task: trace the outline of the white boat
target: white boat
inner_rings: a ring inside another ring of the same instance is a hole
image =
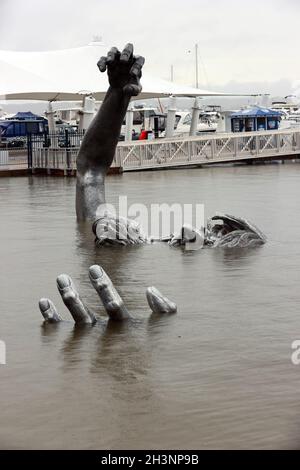
[[[283,99],[278,99],[272,102],[271,109],[278,111],[280,111],[282,115],[280,124],[279,129],[288,129],[298,127],[300,126],[300,110],[299,103],[296,97],[292,96],[287,96]]]
[[[189,134],[192,118],[192,113],[188,111],[176,111],[176,120],[174,132],[174,136],[184,136]],[[196,134],[215,132],[217,129],[217,123],[214,119],[214,116],[209,114],[204,111],[199,111],[199,117]]]

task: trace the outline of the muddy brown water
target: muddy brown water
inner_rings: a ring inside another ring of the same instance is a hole
[[[300,337],[300,216],[300,164],[288,164],[134,173],[108,177],[107,199],[114,202],[118,194],[127,194],[130,202],[204,203],[207,217],[217,210],[244,216],[255,222],[268,236],[269,242],[261,248],[238,250],[206,249],[193,253],[173,249],[163,244],[123,249],[95,248],[90,232],[78,231],[74,209],[75,179],[44,177],[0,178],[0,339],[7,343],[7,365],[0,365],[0,447],[27,449],[103,449],[280,448],[300,448],[300,367],[291,363],[291,343]],[[107,270],[135,319],[121,326],[108,324],[96,294],[88,280],[87,269],[93,263],[99,263]],[[87,304],[101,316],[101,322],[93,327],[75,328],[57,292],[55,281],[57,275],[64,272],[70,274]],[[153,284],[178,303],[178,314],[167,317],[152,316],[146,303],[145,288]],[[57,326],[43,325],[36,301],[43,296],[51,297],[67,321]]]

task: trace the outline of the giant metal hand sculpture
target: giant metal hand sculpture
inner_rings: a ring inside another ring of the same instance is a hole
[[[94,265],[89,268],[89,276],[92,284],[99,296],[110,320],[117,321],[127,320],[130,316],[121,298],[109,277],[103,269],[99,265]],[[65,274],[61,274],[57,279],[57,286],[62,299],[72,316],[76,324],[93,324],[97,322],[97,318],[95,314],[91,312],[82,300],[71,278]],[[176,304],[163,295],[154,287],[149,287],[146,292],[147,301],[153,313],[176,313],[177,309]],[[46,298],[42,298],[39,302],[39,308],[45,320],[50,323],[56,323],[63,320],[52,301]]]
[[[106,58],[105,56],[101,57],[98,63],[99,70],[104,73],[107,69],[110,86],[113,89],[121,89],[124,95],[129,97],[138,95],[142,89],[140,82],[141,74],[141,70],[144,64],[145,60],[142,56],[133,56],[133,44],[127,44],[122,53],[115,47],[111,48]]]
[[[103,102],[98,112],[84,136],[77,159],[76,213],[79,221],[89,220],[93,222],[105,213],[105,177],[112,163],[118,141],[123,120],[131,97],[139,94],[141,90],[140,81],[144,58],[140,56],[133,56],[133,44],[127,44],[122,53],[115,47],[111,49],[107,56],[99,59],[98,66],[101,72],[107,71],[110,85]]]

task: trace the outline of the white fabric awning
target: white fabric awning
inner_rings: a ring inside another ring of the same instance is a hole
[[[98,71],[97,62],[101,56],[107,54],[108,48],[101,43],[92,43],[87,46],[63,50],[38,52],[0,51],[0,100],[21,100],[70,101],[78,100],[82,95],[91,94],[98,100],[103,99],[108,87],[107,75]],[[234,96],[230,94],[208,91],[178,84],[150,76],[146,68],[143,74],[142,81],[143,90],[137,99],[143,99],[170,96]]]

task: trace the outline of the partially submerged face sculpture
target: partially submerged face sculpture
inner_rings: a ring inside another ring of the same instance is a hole
[[[252,223],[245,219],[225,214],[217,214],[208,220],[206,228],[202,227],[198,229],[188,225],[183,225],[179,233],[168,237],[167,236],[158,241],[166,242],[173,247],[177,247],[181,246],[188,250],[193,251],[198,250],[204,247],[241,248],[258,246],[266,243],[267,239],[265,235]],[[153,239],[146,237],[139,225],[136,221],[120,217],[115,217],[107,214],[93,223],[93,230],[96,237],[95,241],[97,245],[137,245],[147,243],[153,243]]]

